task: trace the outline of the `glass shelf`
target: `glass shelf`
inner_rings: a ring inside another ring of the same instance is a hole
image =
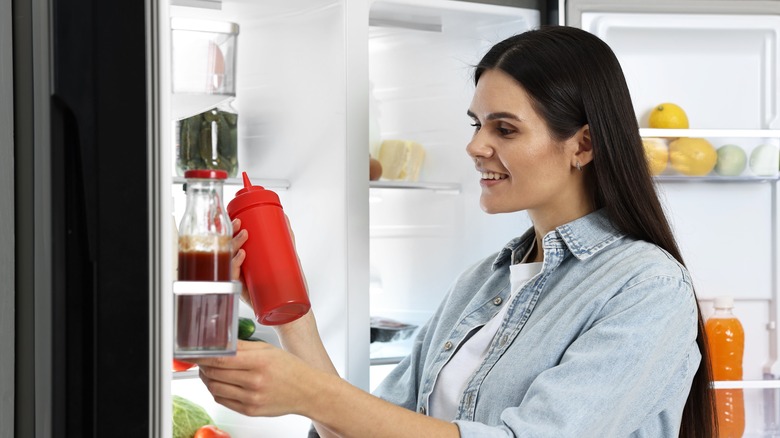
[[[739,381],[716,381],[712,382],[712,387],[715,389],[740,388],[747,389],[780,389],[780,380],[741,380]]]
[[[383,180],[379,181],[370,181],[368,186],[372,189],[400,189],[423,190],[429,190],[444,193],[449,193],[458,194],[461,190],[461,185],[457,183],[427,182],[418,182],[398,181]]]
[[[714,138],[780,138],[780,130],[758,129],[662,129],[640,128],[640,135],[643,137],[670,137],[674,138],[683,137],[694,137],[701,138],[703,137]]]
[[[743,183],[770,182],[776,181],[780,179],[780,175],[768,176],[724,176],[716,175],[696,176],[674,175],[658,175],[653,178],[659,182],[672,182],[695,183],[703,182],[724,183],[732,183],[736,182]]]
[[[253,185],[258,185],[268,189],[286,190],[290,188],[290,183],[288,180],[278,179],[268,179],[254,178],[250,176]],[[224,185],[238,185],[243,186],[243,180],[240,178],[234,177],[236,178],[229,178],[224,181]],[[177,184],[181,184],[186,183],[186,178],[175,176],[172,181]]]

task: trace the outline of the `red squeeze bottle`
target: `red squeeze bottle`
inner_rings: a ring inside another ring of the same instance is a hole
[[[272,191],[251,184],[246,172],[242,172],[244,186],[228,204],[227,211],[231,220],[238,218],[241,222],[241,228],[247,229],[250,235],[243,247],[247,255],[241,269],[257,319],[263,325],[278,325],[292,321],[306,314],[310,308],[310,304],[301,270],[289,230],[278,195]]]

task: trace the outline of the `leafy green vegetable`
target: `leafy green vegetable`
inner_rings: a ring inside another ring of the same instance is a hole
[[[200,427],[209,424],[213,424],[213,420],[205,410],[205,409],[193,402],[177,395],[173,395],[173,438],[192,438]]]
[[[180,175],[183,175],[185,170],[196,169],[208,169],[225,170],[231,178],[236,176],[238,167],[237,148],[237,114],[219,109],[214,108],[177,122],[178,136],[177,168]]]

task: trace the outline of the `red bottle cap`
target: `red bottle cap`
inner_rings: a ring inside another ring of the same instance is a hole
[[[196,169],[194,170],[188,170],[184,172],[184,177],[188,179],[218,179],[223,180],[228,178],[228,174],[225,170],[220,170]]]
[[[252,185],[250,180],[246,172],[242,172],[244,187],[237,192],[235,198],[228,203],[227,208],[228,214],[232,220],[241,212],[246,209],[255,206],[265,204],[271,204],[281,207],[280,199],[276,193],[272,191],[264,189],[264,187],[257,185]]]

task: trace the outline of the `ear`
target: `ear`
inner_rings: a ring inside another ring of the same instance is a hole
[[[579,129],[571,139],[576,142],[576,148],[572,158],[572,166],[576,168],[577,162],[583,167],[593,160],[593,148],[589,129],[589,125],[586,124]]]

